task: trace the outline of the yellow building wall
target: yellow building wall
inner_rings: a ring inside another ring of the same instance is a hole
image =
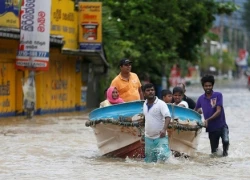
[[[22,87],[24,75],[24,72],[22,71],[15,71],[16,73],[16,81],[15,85],[16,83],[15,92],[15,97],[16,109],[15,109],[17,114],[22,114],[23,112],[23,92]]]
[[[35,73],[36,93],[36,109],[38,114],[41,113],[75,110],[75,106],[83,106],[81,99],[81,94],[82,80],[81,72],[76,72],[76,66],[77,56],[72,56],[61,54],[61,48],[50,48],[49,66],[49,70],[37,72]],[[23,107],[23,92],[22,87],[23,81],[29,74],[28,70],[24,71],[19,71],[15,69],[16,54],[20,40],[16,40],[0,38],[0,89],[0,114],[0,118],[3,113],[21,114],[24,112]],[[75,10],[74,1],[70,0],[52,0],[51,15],[51,28],[50,35],[62,35],[65,42],[63,49],[73,50],[78,49],[78,12]]]
[[[76,80],[76,74],[75,70],[76,56],[69,57],[71,56],[61,54],[59,49],[51,49],[50,54],[49,71],[45,72],[41,72],[36,74],[37,98],[37,105],[38,113],[60,112],[64,111],[75,110],[76,100],[75,102]]]
[[[81,73],[76,73],[76,56],[62,55],[59,48],[52,48],[50,52],[49,71],[41,72],[36,72],[35,76],[36,88],[36,110],[40,113],[49,113],[66,111],[75,110],[75,106],[81,105]],[[17,71],[15,68],[15,63],[16,53],[18,45],[18,41],[6,39],[0,39],[0,108],[0,115],[8,113],[12,115],[19,114],[23,114],[23,97],[22,84],[26,77],[28,77],[28,71]]]
[[[22,102],[20,102],[20,98],[22,98],[22,91],[17,91],[18,88],[18,90],[22,87],[20,81],[21,81],[20,76],[16,76],[17,73],[14,66],[15,62],[16,54],[18,45],[18,41],[9,39],[6,39],[0,38],[0,115],[15,115],[15,111],[21,108]]]

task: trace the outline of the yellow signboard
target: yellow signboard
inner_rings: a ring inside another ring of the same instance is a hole
[[[19,9],[21,0],[0,0],[0,26],[14,28],[19,28]]]
[[[75,10],[75,5],[74,1],[70,0],[52,0],[51,21],[51,29],[50,33],[53,35],[60,35],[64,37],[65,44],[62,49],[71,49],[73,50],[78,49],[78,21],[78,15],[76,11]]]
[[[82,43],[99,43],[99,45],[102,41],[102,3],[100,2],[79,2],[79,42]]]

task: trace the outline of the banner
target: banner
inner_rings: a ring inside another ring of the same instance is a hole
[[[39,70],[44,71],[48,70],[49,54],[50,30],[50,16],[51,0],[23,0],[20,12],[20,42],[16,62],[16,68],[23,70],[27,69],[34,70]]]
[[[22,87],[23,91],[23,96],[24,94],[23,101],[23,109],[26,111],[34,111],[36,106],[36,88],[35,83],[34,72],[31,72],[31,74],[24,83]]]
[[[101,50],[102,36],[102,3],[100,2],[79,2],[79,35],[80,49],[85,50]]]
[[[21,0],[0,0],[0,26],[12,28],[19,28],[19,7]]]
[[[67,0],[66,1],[58,0],[54,0],[52,1],[51,20],[51,28],[50,33],[54,35],[62,35],[65,43],[63,47],[63,49],[69,49],[74,50],[78,49],[78,14],[75,10],[75,2]]]

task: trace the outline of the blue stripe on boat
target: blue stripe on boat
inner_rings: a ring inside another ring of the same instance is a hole
[[[118,104],[101,108],[98,108],[89,113],[89,120],[93,121],[101,119],[108,119],[110,118],[117,119],[122,116],[123,117],[130,117],[136,114],[142,113],[143,105],[144,101],[132,101],[134,102],[130,102]],[[190,109],[170,104],[168,104],[169,109],[171,114],[174,113],[174,118],[178,118],[181,120],[185,120],[196,121],[201,123],[202,122],[200,114]]]

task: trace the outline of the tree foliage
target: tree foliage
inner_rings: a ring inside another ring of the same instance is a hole
[[[235,11],[239,10],[239,6],[232,2],[224,2],[226,3],[222,2],[219,2],[216,4],[217,14],[223,14],[230,15]]]
[[[227,70],[235,70],[234,57],[233,55],[227,52],[223,52],[222,55],[223,62],[223,66],[220,66],[220,62],[219,64],[218,59],[220,58],[220,54],[218,53],[216,53],[210,56],[205,56],[204,54],[201,62],[200,60],[199,66],[201,71],[206,73],[206,72],[209,68],[210,67],[215,67],[216,69],[220,69],[223,71],[221,72],[225,74],[229,71]]]
[[[103,41],[108,60],[111,66],[111,72],[106,83],[110,83],[109,80],[118,72],[117,63],[122,57],[129,57],[133,62],[133,69],[143,80],[143,75],[147,73],[154,82],[159,84],[161,76],[165,74],[168,75],[172,65],[178,63],[184,70],[189,61],[194,63],[203,58],[201,45],[205,36],[211,27],[214,20],[214,15],[219,13],[229,13],[233,12],[236,6],[226,3],[218,3],[213,0],[183,0],[179,1],[173,0],[102,0],[103,4]]]
[[[217,6],[215,2],[210,0],[184,0],[180,1],[172,0],[118,0],[120,1],[103,0],[103,4],[110,7],[112,10],[111,16],[115,19],[121,20],[116,22],[119,29],[122,40],[131,43],[129,48],[141,53],[135,55],[127,50],[123,51],[125,56],[132,59],[134,61],[133,68],[135,68],[137,73],[144,74],[145,71],[152,75],[153,80],[158,81],[159,79],[174,63],[185,64],[179,62],[186,61],[196,62],[199,58],[200,46],[202,43],[204,35],[207,33],[213,22]]]

